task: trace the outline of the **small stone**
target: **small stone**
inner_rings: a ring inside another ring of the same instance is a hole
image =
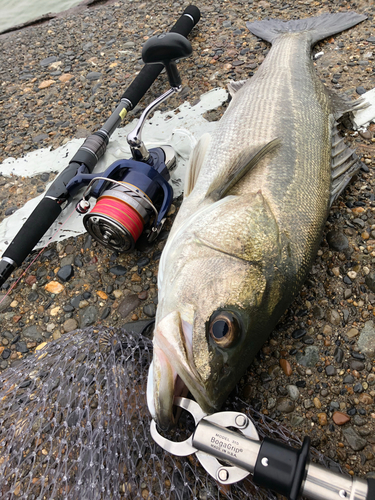
[[[65,83],[69,81],[73,78],[73,75],[68,73],[64,73],[66,74],[62,74],[59,78],[60,82]]]
[[[29,339],[34,340],[37,342],[41,342],[44,340],[43,339],[42,335],[37,327],[38,326],[32,325],[34,326],[27,327],[23,330],[22,335],[24,337]]]
[[[129,295],[121,301],[117,310],[119,315],[124,318],[127,316],[141,304],[141,302],[136,293],[131,295]]]
[[[313,402],[314,406],[318,409],[320,409],[322,405],[320,400],[318,399],[320,398],[315,397],[313,400]]]
[[[362,86],[358,86],[356,89],[357,94],[361,95],[365,93],[366,93],[366,89]]]
[[[325,326],[324,324],[323,330],[323,334],[326,335],[331,335],[333,330],[332,331],[332,327],[330,325],[326,324]]]
[[[347,415],[347,414],[337,411],[335,411],[332,416],[332,418],[335,424],[339,426],[343,425],[348,422],[350,421],[350,416]]]
[[[121,265],[116,265],[118,266],[111,267],[109,271],[116,276],[121,276],[125,274],[126,274],[127,271],[126,268]]]
[[[354,271],[349,271],[347,274],[350,279],[353,280],[357,277],[357,273]]]
[[[13,214],[17,209],[16,205],[11,207],[5,210],[5,216],[9,216]]]
[[[55,80],[50,80],[52,79],[48,80],[42,81],[38,87],[38,89],[44,89],[49,87],[55,83],[56,83]]]
[[[375,359],[375,330],[373,321],[367,321],[364,327],[361,331],[360,335],[358,339],[358,346],[362,353],[369,357],[371,359]]]
[[[366,393],[361,393],[358,398],[359,402],[365,405],[373,405],[374,401],[374,400],[370,395]]]
[[[298,329],[294,331],[293,330],[292,337],[294,339],[299,339],[306,335],[307,331],[304,329]]]
[[[27,347],[26,342],[22,341],[18,342],[17,342],[15,346],[16,346],[16,351],[21,353],[25,353],[29,352],[29,349]]]
[[[280,362],[279,362],[282,369],[286,376],[288,376],[292,375],[293,372],[289,362],[285,359],[280,359]]]
[[[86,79],[90,81],[94,81],[100,79],[102,75],[101,73],[97,72],[91,72],[86,75]]]
[[[297,401],[300,395],[298,388],[294,385],[287,385],[286,388],[288,392],[289,396],[293,401]]]
[[[352,359],[349,359],[349,363],[351,370],[359,371],[363,371],[365,368],[365,367],[364,363],[358,360],[354,359],[350,358]]]
[[[325,367],[325,371],[327,376],[331,376],[336,375],[336,368],[334,366],[330,365],[329,365]]]
[[[337,251],[341,252],[349,247],[349,245],[347,237],[342,233],[342,232],[333,230],[328,232],[326,236],[327,242],[330,248]]]
[[[71,318],[64,322],[63,327],[65,332],[68,333],[77,329],[78,325],[77,321],[75,319]]]
[[[134,282],[142,282],[142,280],[141,276],[136,273],[134,273],[131,278],[131,281]]]
[[[324,426],[328,424],[327,414],[323,412],[322,413],[318,413],[317,418],[318,416],[318,421],[319,425]]]
[[[361,451],[367,444],[367,440],[364,439],[357,434],[355,430],[352,427],[342,428],[342,432],[348,443],[351,448],[355,451]]]
[[[54,340],[57,340],[61,338],[61,333],[58,331],[53,332],[53,336],[52,334]]]
[[[149,317],[155,317],[156,313],[156,308],[155,304],[151,303],[144,306],[143,309],[144,314],[148,316]]]
[[[283,413],[290,413],[294,411],[295,407],[295,406],[294,402],[289,399],[284,397],[285,398],[280,398],[277,402],[277,410]]]
[[[60,306],[57,306],[53,308],[50,311],[50,315],[53,317],[58,316],[60,314],[61,310]]]
[[[74,275],[74,270],[72,266],[73,265],[66,265],[62,267],[61,267],[57,273],[57,275],[62,281],[66,282],[70,280]]]
[[[375,292],[375,272],[370,272],[365,278],[365,282],[369,289],[373,292]]]
[[[97,308],[95,306],[91,305],[81,311],[80,312],[80,328],[84,328],[91,325],[95,323],[97,318],[98,312]]]
[[[1,295],[0,293],[0,313],[7,309],[10,305],[12,301],[12,300],[9,296]]]
[[[341,348],[337,346],[334,352],[334,360],[338,363],[342,363],[344,356],[344,352]]]
[[[315,305],[312,310],[312,311],[314,318],[320,320],[324,318],[324,309],[321,307],[317,305]]]
[[[348,338],[352,338],[356,337],[359,333],[358,329],[354,328],[352,328],[346,333],[348,334],[346,334]]]
[[[108,299],[108,295],[104,292],[99,290],[99,291],[96,292],[99,297],[103,300],[107,300]]]
[[[41,60],[39,64],[43,67],[49,66],[51,64],[58,61],[56,56],[50,56],[46,58],[42,60]]]
[[[332,325],[336,326],[340,324],[341,320],[340,314],[335,310],[329,310],[327,313],[327,319]]]
[[[50,281],[52,282],[47,283],[44,288],[49,292],[52,293],[57,294],[61,293],[64,289],[64,286],[60,283],[56,281]]]
[[[143,291],[138,294],[138,298],[141,300],[146,300],[148,297],[148,293],[147,291]]]
[[[25,283],[29,285],[30,286],[31,286],[36,283],[37,279],[36,276],[32,275],[30,275],[25,279]]]
[[[316,346],[308,346],[305,350],[303,355],[300,351],[296,355],[296,361],[301,365],[307,367],[314,367],[318,363],[320,359],[319,350]]]

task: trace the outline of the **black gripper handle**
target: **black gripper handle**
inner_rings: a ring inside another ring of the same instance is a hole
[[[371,478],[370,478],[368,479],[367,480],[368,486],[368,490],[366,498],[366,500],[375,500],[375,479]]]
[[[161,64],[146,64],[124,93],[121,99],[126,99],[131,102],[131,109],[135,107],[151,86],[163,69],[165,65]],[[190,5],[185,10],[182,15],[171,29],[170,31],[173,32],[178,33],[186,37],[198,22],[200,18],[200,11],[196,6]]]
[[[17,266],[21,265],[24,260],[42,237],[61,213],[61,207],[56,201],[49,198],[44,197],[39,203],[29,217],[26,222],[22,227],[4,253],[3,256],[15,262]],[[2,285],[1,278],[0,279],[0,286]]]

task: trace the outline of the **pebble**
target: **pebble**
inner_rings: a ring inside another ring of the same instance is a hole
[[[144,312],[146,316],[154,318],[156,314],[156,308],[155,304],[151,303],[152,304],[148,304],[143,307],[143,312]]]
[[[109,269],[110,272],[116,276],[121,276],[125,275],[127,271],[125,267],[121,265],[117,265]]]
[[[309,346],[305,348],[304,353],[298,352],[296,355],[296,361],[301,365],[307,367],[315,367],[320,358],[319,351],[319,349],[315,346]]]
[[[349,416],[346,414],[339,411],[335,411],[332,416],[332,419],[336,425],[341,426],[345,424],[350,421],[350,416]]]
[[[328,425],[328,421],[327,414],[323,412],[317,414],[318,420],[319,425],[324,426]]]
[[[45,285],[45,290],[46,290],[51,293],[56,294],[57,294],[61,293],[64,289],[66,287],[60,283],[56,281],[51,281]]]
[[[346,250],[349,246],[348,238],[342,233],[343,232],[332,230],[334,231],[329,231],[326,236],[327,242],[328,243],[330,248],[337,251],[341,251]]]
[[[370,272],[365,278],[365,282],[368,288],[373,292],[375,292],[375,272]]]
[[[375,359],[375,330],[373,321],[367,321],[364,327],[361,331],[358,340],[358,346],[362,353],[366,355],[369,359]]]
[[[281,412],[282,413],[290,413],[294,411],[295,407],[295,406],[294,402],[287,398],[284,397],[277,400],[277,407],[276,405],[277,410]]]
[[[375,278],[365,280],[373,271],[375,228],[372,194],[374,187],[371,166],[372,154],[362,149],[363,137],[347,135],[349,140],[368,164],[368,173],[362,171],[334,204],[327,225],[328,233],[305,285],[292,304],[285,320],[271,337],[270,352],[259,360],[257,379],[252,388],[262,390],[259,399],[275,420],[291,428],[300,437],[308,433],[324,454],[337,449],[343,430],[350,422],[332,432],[327,420],[332,425],[331,412],[340,411],[344,413],[353,406],[355,411],[352,420],[361,417],[366,423],[357,430],[374,436],[374,422],[370,400],[375,382],[372,359],[359,341],[365,322],[373,317]],[[70,16],[69,21],[59,19],[52,22],[54,34],[46,38],[46,24],[37,26],[3,40],[4,105],[2,112],[4,121],[2,144],[3,157],[10,156],[17,158],[42,146],[56,148],[72,137],[85,137],[105,122],[113,102],[119,101],[122,83],[141,67],[138,62],[141,42],[154,31],[153,21],[159,18],[158,8],[146,22],[143,11],[137,14],[138,2],[128,2],[126,10],[143,21],[136,38],[132,37],[131,24],[123,26],[127,40],[114,34],[102,35],[109,29],[117,30],[117,24],[127,19],[119,7],[112,20],[102,19],[103,14],[114,13],[114,6],[108,5],[87,11],[85,16]],[[80,325],[82,316],[91,306],[102,325],[121,325],[127,317],[145,319],[144,307],[156,299],[157,260],[160,256],[162,239],[148,250],[123,255],[104,249],[85,236],[78,236],[51,246],[32,269],[33,276],[12,292],[11,301],[19,302],[15,309],[0,304],[1,370],[8,365],[17,343],[24,342],[30,351],[26,330],[34,325],[37,345],[55,324],[52,335],[57,341],[68,325]],[[191,95],[195,100],[204,91],[222,84],[227,79],[241,79],[256,71],[264,54],[265,44],[241,30],[240,14],[246,2],[237,2],[232,13],[230,3],[214,4],[207,0],[205,11],[192,39],[194,50],[193,57],[183,61],[184,76],[189,83]],[[340,83],[344,91],[371,87],[366,68],[356,64],[343,69],[351,54],[358,54],[361,61],[370,48],[363,45],[371,33],[360,26],[339,35],[345,42],[339,51],[330,51],[332,57],[343,64],[322,67],[325,57],[316,61],[319,77],[327,71],[326,85],[331,87],[331,77]],[[53,177],[36,176],[36,185],[15,176],[4,181],[25,192],[10,197],[0,175],[0,193],[9,204],[0,208],[0,218],[22,206],[32,191],[40,192]],[[365,353],[364,369],[352,376],[350,362],[352,349]],[[252,2],[250,16],[261,19],[272,4]],[[295,353],[288,361],[294,367],[288,380],[278,362],[293,349]],[[20,65],[13,45],[27,58],[22,63],[29,74],[28,80],[21,80],[21,69],[14,74],[15,65]],[[74,276],[63,282],[54,271],[66,265],[74,266]],[[278,415],[281,396],[295,404],[292,413]],[[304,16],[321,8],[313,2],[302,2],[298,7]],[[300,392],[299,407],[286,388],[286,381]],[[325,313],[330,309],[339,315],[337,324],[330,323]],[[44,287],[55,279],[62,282],[60,292]],[[372,464],[362,468],[359,459],[352,468],[363,476]],[[295,16],[294,7],[283,4],[282,16]],[[334,377],[326,377],[325,365],[328,361],[337,371]],[[165,84],[161,79],[154,84],[154,93],[162,94]],[[259,373],[269,373],[270,366],[277,366],[270,381]],[[343,450],[350,459],[353,451],[344,440]],[[353,384],[362,384],[363,392],[353,393]],[[11,334],[8,345],[2,345],[6,330]],[[160,4],[160,12],[169,13],[170,6]],[[167,238],[170,227],[170,213],[165,224]],[[39,63],[51,55],[54,59],[43,66]],[[131,276],[142,270],[137,281],[131,282]],[[38,85],[49,80],[45,90],[38,90]],[[211,49],[208,58],[204,57],[204,47]],[[315,344],[306,346],[302,340],[307,338]],[[216,71],[222,71],[213,81],[209,79]],[[337,410],[329,405],[332,400],[340,406]],[[115,38],[113,49],[105,43]],[[305,375],[297,370],[309,367]],[[89,59],[96,56],[95,67]],[[214,8],[215,19],[208,14]],[[272,7],[277,15],[277,1]],[[51,312],[56,310],[58,314],[51,318]],[[70,302],[80,294],[78,302]],[[12,345],[12,338],[21,337]],[[152,94],[144,99],[150,103]],[[91,35],[83,40],[82,33]],[[359,402],[365,393],[369,397]],[[208,63],[215,56],[215,64]],[[349,203],[356,211],[349,211]],[[140,287],[136,293],[132,285]]]
[[[12,301],[12,300],[10,296],[0,295],[0,313],[6,310],[10,305]]]
[[[120,302],[118,309],[118,313],[121,317],[125,318],[141,304],[141,300],[139,299],[137,294],[132,294],[134,295],[129,295]]]
[[[341,318],[338,312],[335,310],[330,309],[327,313],[327,321],[329,321],[332,325],[336,326],[340,324],[341,320]]]
[[[325,371],[327,376],[332,376],[336,375],[336,368],[334,366],[330,365],[329,365],[325,367]]]
[[[72,266],[73,265],[63,265],[65,266],[61,267],[57,273],[57,275],[62,281],[66,282],[70,280],[74,275],[74,270]]]
[[[72,318],[70,318],[64,322],[63,327],[65,332],[68,333],[77,329],[78,328],[78,324],[76,320]]]
[[[290,376],[293,372],[289,362],[285,359],[280,359],[280,365],[283,371],[286,376]]]
[[[80,321],[80,328],[84,328],[91,325],[95,324],[96,320],[97,320],[98,312],[97,308],[92,305],[80,311],[79,315]]]
[[[353,427],[350,426],[342,429],[342,432],[346,440],[351,448],[355,451],[360,451],[365,448],[366,444],[367,446],[367,441],[357,434]]]
[[[295,385],[287,385],[286,388],[289,396],[293,401],[297,401],[300,395],[299,390]]]

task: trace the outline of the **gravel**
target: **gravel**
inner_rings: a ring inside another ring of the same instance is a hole
[[[343,133],[362,159],[364,167],[331,209],[320,249],[306,283],[238,385],[238,394],[264,414],[292,429],[298,437],[311,436],[314,446],[353,474],[364,476],[375,469],[375,358],[373,321],[375,300],[375,200],[374,196],[375,126],[371,125],[366,133],[359,134],[343,127]],[[11,156],[17,158],[41,147],[56,148],[74,137],[86,137],[102,125],[141,66],[140,54],[142,43],[150,36],[167,30],[186,4],[179,2],[152,2],[143,3],[124,1],[104,5],[2,36],[1,71],[0,161]],[[120,256],[101,246],[85,235],[51,244],[0,306],[0,370],[4,370],[21,357],[30,355],[40,343],[59,339],[78,326],[101,325],[120,326],[126,322],[152,318],[156,313],[158,263],[165,241],[181,202],[178,198],[166,220],[164,237],[150,245]],[[245,21],[269,17],[288,19],[347,9],[351,2],[334,0],[330,2],[308,1],[285,4],[275,1],[233,2],[207,0],[201,5],[202,19],[192,35],[193,56],[179,64],[185,90],[184,96],[173,97],[158,109],[172,109],[187,99],[193,102],[210,89],[253,76],[269,49],[268,44],[250,35],[245,28]],[[325,52],[315,63],[317,72],[328,88],[354,99],[374,86],[374,49],[374,7],[364,0],[358,0],[356,12],[367,12],[369,20],[316,46],[314,53]],[[0,221],[44,189],[55,175],[41,174],[30,179],[0,176]],[[161,75],[130,118],[139,115],[143,107],[169,87],[165,75]],[[224,107],[208,115],[209,119],[220,119]],[[8,282],[13,283],[26,267],[26,262]],[[0,293],[6,294],[8,284]]]

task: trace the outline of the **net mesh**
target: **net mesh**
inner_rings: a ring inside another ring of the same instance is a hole
[[[165,498],[187,500],[262,498],[278,498],[271,493],[259,489],[248,479],[230,487],[222,487],[206,473],[194,456],[180,458],[172,456],[155,444],[150,435],[150,418],[146,402],[146,385],[148,368],[152,357],[152,342],[150,338],[150,327],[145,330],[143,325],[138,333],[125,329],[92,328],[71,332],[58,341],[51,342],[31,356],[18,361],[0,375],[0,495],[1,499],[89,499],[144,498],[156,499]],[[228,401],[225,409],[242,411],[254,419],[260,437],[268,436],[297,447],[302,443],[284,427],[257,412],[238,397],[232,396]],[[185,411],[172,439],[183,440],[193,430],[192,424]],[[315,460],[329,466],[329,460],[315,452]]]

